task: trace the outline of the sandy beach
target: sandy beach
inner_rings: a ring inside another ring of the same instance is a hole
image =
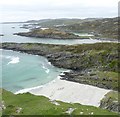
[[[104,96],[104,95],[110,91],[111,90],[101,89],[103,88],[98,88],[93,86],[81,84],[73,82],[62,80],[61,81],[59,76],[58,78],[54,80],[49,83],[45,84],[45,85],[32,88],[24,89],[19,91],[14,94],[17,94],[22,93],[29,92],[35,95],[40,95],[45,96],[52,100],[59,100],[64,102],[75,103],[79,103],[85,105],[90,105],[98,107],[100,103],[100,101]]]

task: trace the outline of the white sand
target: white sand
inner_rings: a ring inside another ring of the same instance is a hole
[[[52,100],[59,100],[64,102],[79,103],[85,105],[92,105],[98,107],[100,103],[100,101],[104,96],[104,95],[110,91],[111,90],[101,89],[103,88],[98,88],[93,86],[81,84],[77,83],[64,80],[60,80],[58,77],[57,79],[43,86],[41,86],[29,89],[26,89],[16,92],[16,94],[20,93],[29,92],[35,95],[42,95],[47,97]]]

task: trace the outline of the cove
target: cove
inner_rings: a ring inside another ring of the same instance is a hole
[[[23,53],[21,53],[9,50],[0,50],[0,52],[2,52],[1,56],[0,54],[0,58],[2,61],[2,63],[0,63],[0,66],[2,66],[2,72],[0,72],[0,76],[2,76],[2,88],[3,88],[14,93],[22,89],[34,87],[38,86],[43,85],[53,80],[59,76],[63,71],[66,71],[63,69],[61,69],[53,66],[49,63],[47,59],[41,56],[37,56]]]

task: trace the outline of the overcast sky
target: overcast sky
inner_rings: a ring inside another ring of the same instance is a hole
[[[118,13],[118,1],[120,0],[1,0],[0,3],[0,7],[1,11],[0,22],[4,21],[22,21],[38,19],[53,18],[82,18],[101,17],[117,17]]]

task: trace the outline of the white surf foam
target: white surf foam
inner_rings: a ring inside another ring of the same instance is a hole
[[[8,57],[9,58],[12,60],[9,62],[8,61],[8,65],[11,64],[15,64],[20,62],[19,59],[19,57],[10,57],[12,58]]]
[[[48,69],[47,68],[45,72],[48,73],[51,71]]]
[[[45,71],[47,74],[51,71],[46,67],[45,67],[44,63],[42,67],[42,68],[46,70]]]
[[[22,89],[14,93],[15,94],[21,94],[31,91],[29,90],[39,89],[37,88],[42,88],[44,86],[42,85],[40,86],[29,88]]]

